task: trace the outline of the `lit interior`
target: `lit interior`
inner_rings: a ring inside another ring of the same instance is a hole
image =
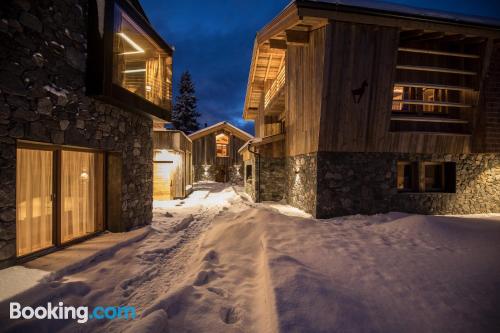
[[[113,47],[114,52],[113,67],[113,82],[134,93],[161,107],[167,108],[170,106],[171,98],[172,61],[170,56],[161,48],[127,15],[123,11],[119,6],[115,6],[115,35]]]

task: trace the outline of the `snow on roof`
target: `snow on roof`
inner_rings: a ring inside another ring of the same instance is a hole
[[[500,29],[500,20],[496,18],[461,14],[439,10],[422,8],[388,2],[383,1],[365,0],[297,0],[298,3],[324,3],[336,5],[345,9],[345,7],[354,7],[360,9],[368,9],[382,13],[388,14],[390,13],[394,14],[396,13],[404,15],[432,19],[436,19],[450,21],[458,23],[471,23],[475,24],[499,27]]]
[[[262,141],[262,138],[253,138],[245,142],[245,144],[238,149],[238,153],[240,153],[245,149],[251,145],[253,143],[257,143]]]
[[[250,134],[242,130],[237,127],[226,121],[223,121],[207,127],[197,131],[190,134],[189,137],[193,140],[204,135],[204,134],[208,134],[216,130],[221,127],[229,127],[230,130],[232,130],[238,134],[242,137],[248,140],[253,138],[254,137]]]

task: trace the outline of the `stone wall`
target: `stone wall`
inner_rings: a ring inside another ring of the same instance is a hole
[[[371,214],[392,211],[400,211],[425,214],[440,214],[451,213],[460,214],[500,212],[500,155],[496,154],[426,155],[382,153],[318,153],[318,192],[316,214],[318,218],[356,214]],[[396,186],[396,165],[398,160],[449,162],[456,162],[456,193],[398,193]]]
[[[15,237],[16,143],[19,139],[64,145],[69,145],[121,152],[123,159],[122,200],[122,219],[127,229],[152,222],[152,121],[148,119],[101,102],[85,95],[86,42],[87,24],[87,1],[71,0],[35,1],[19,0],[2,3],[0,16],[0,168],[0,261],[15,257]]]
[[[244,162],[244,185],[245,193],[246,193],[251,197],[253,201],[257,201],[256,192],[257,180],[256,176],[258,173],[255,156],[253,154],[250,160]],[[247,177],[247,166],[251,164],[252,170],[252,175],[249,177]]]
[[[221,169],[225,169],[225,166],[211,165],[201,166],[203,165],[195,165],[193,166],[194,170],[194,176],[195,176],[194,180],[195,182],[204,181],[216,181],[216,176]]]
[[[194,173],[194,180],[195,182],[204,181],[214,181],[215,179],[215,169],[211,166],[193,165]]]
[[[243,185],[243,178],[244,174],[243,167],[243,163],[240,164],[229,166],[229,181],[231,184],[238,185]]]
[[[243,183],[243,165],[233,166],[228,167],[221,165],[209,165],[205,166],[199,165],[193,165],[194,173],[194,182],[205,181],[216,181],[216,177],[218,173],[222,171],[222,172],[226,173],[226,178],[229,183],[233,184],[242,185]]]
[[[285,158],[280,158],[260,157],[260,201],[279,201],[283,199],[285,195]]]
[[[316,210],[317,177],[317,158],[316,154],[307,154],[287,158],[285,164],[285,197],[288,203],[309,213],[314,214]]]

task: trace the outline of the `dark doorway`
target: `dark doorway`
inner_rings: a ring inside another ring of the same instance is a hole
[[[226,176],[227,176],[227,172],[226,172],[225,168],[219,168],[215,176],[215,181],[218,182],[225,182],[227,181]]]

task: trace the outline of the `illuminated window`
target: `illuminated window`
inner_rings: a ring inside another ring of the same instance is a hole
[[[216,156],[219,157],[227,157],[228,155],[228,151],[229,137],[225,134],[221,133],[221,134],[216,135]]]
[[[418,185],[417,181],[418,177],[418,166],[416,163],[408,162],[399,162],[398,160],[397,167],[397,187],[398,191],[402,192],[417,191],[418,189]]]
[[[436,101],[435,97],[436,91],[435,89],[425,88],[423,90],[423,101],[426,102],[434,102]],[[435,112],[435,107],[434,105],[424,104],[423,107],[423,111],[426,112]]]
[[[171,57],[166,51],[161,48],[116,4],[115,9],[113,52],[113,82],[133,93],[142,97],[158,106],[165,108],[169,108],[171,99],[171,83],[172,71],[171,66],[172,62]]]
[[[403,103],[397,102],[398,101],[402,101],[403,99],[403,94],[404,90],[403,87],[399,86],[394,86],[393,95],[393,99],[392,110],[395,111],[401,111],[403,108]]]

